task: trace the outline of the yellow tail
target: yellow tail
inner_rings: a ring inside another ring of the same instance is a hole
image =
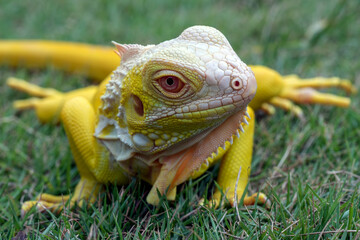
[[[98,46],[86,44],[54,41],[42,41],[32,40],[26,41],[10,40],[8,41],[0,41],[0,65],[19,66],[24,66],[28,68],[42,68],[50,65],[67,72],[84,74],[98,82],[102,81],[107,76],[118,66],[120,61],[118,56],[113,51],[114,49],[110,47]]]

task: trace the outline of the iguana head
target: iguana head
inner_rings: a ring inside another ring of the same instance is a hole
[[[255,94],[256,88],[255,78],[250,68],[240,60],[223,34],[214,28],[202,26],[195,26],[187,29],[177,38],[154,45],[149,46],[116,44],[117,52],[121,57],[121,64],[114,73],[105,93],[102,98],[103,104],[100,110],[100,118],[96,131],[95,136],[104,143],[117,160],[121,161],[132,157],[136,155],[151,159],[151,156],[168,156],[173,155],[196,144],[217,129],[217,136],[213,136],[223,140],[222,144],[232,136],[237,131],[245,113],[248,104]],[[223,126],[231,118],[232,126]],[[210,155],[214,149],[203,149]]]

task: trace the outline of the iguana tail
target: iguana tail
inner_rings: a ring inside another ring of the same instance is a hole
[[[114,48],[108,47],[77,43],[50,41],[40,41],[34,40],[24,41],[11,40],[7,41],[0,41],[0,65],[19,66],[24,66],[28,68],[42,68],[50,65],[67,72],[84,74],[98,82],[102,81],[107,76],[119,65],[119,57],[113,52]]]

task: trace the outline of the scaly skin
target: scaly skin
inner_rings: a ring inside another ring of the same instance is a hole
[[[70,205],[83,204],[84,200],[93,202],[102,184],[126,184],[130,176],[137,175],[154,186],[146,199],[151,204],[159,204],[158,191],[172,201],[176,195],[176,186],[191,178],[196,178],[216,162],[221,161],[218,183],[231,205],[237,203],[244,194],[250,172],[254,126],[254,112],[248,104],[256,109],[262,108],[271,112],[271,104],[290,110],[301,117],[301,111],[286,98],[303,103],[326,103],[346,107],[351,102],[347,99],[303,89],[307,87],[338,86],[349,91],[355,91],[349,82],[337,79],[313,79],[305,82],[295,76],[283,77],[271,69],[260,66],[252,67],[258,82],[258,92],[255,99],[250,103],[255,94],[256,82],[252,71],[237,56],[224,36],[218,30],[208,27],[196,26],[186,30],[177,38],[155,46],[121,45],[116,43],[117,53],[122,59],[120,66],[115,70],[111,78],[106,78],[98,88],[91,87],[64,94],[51,89],[42,89],[15,79],[8,79],[9,86],[41,98],[15,102],[15,107],[19,109],[35,108],[39,119],[43,122],[56,121],[61,110],[61,117],[81,178],[71,199],[69,196],[60,197],[44,194],[34,201],[25,202],[21,209],[25,212],[35,205],[40,210],[47,208],[54,211],[61,210],[64,201],[70,200]],[[261,193],[244,197],[244,205],[254,204],[258,197],[259,203],[268,203],[266,196]],[[221,198],[221,191],[216,190],[210,203],[219,206]],[[86,64],[77,62],[80,68]],[[105,66],[112,65],[110,60]],[[53,110],[48,115],[48,108]]]

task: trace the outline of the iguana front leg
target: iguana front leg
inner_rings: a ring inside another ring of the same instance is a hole
[[[227,200],[231,206],[239,203],[244,194],[243,205],[254,205],[257,198],[260,204],[264,204],[269,208],[270,202],[264,193],[256,193],[250,196],[245,192],[248,182],[250,174],[252,157],[254,132],[255,120],[254,111],[250,108],[248,108],[248,114],[251,116],[247,120],[249,124],[247,125],[242,122],[242,126],[245,132],[240,132],[239,137],[234,137],[233,143],[231,146],[229,143],[225,144],[225,150],[226,152],[221,161],[219,173],[217,180],[220,189],[216,189],[212,197],[209,201],[209,204],[216,207],[220,206],[220,203],[225,204]],[[227,199],[221,202],[222,193],[223,193]],[[222,154],[221,148],[218,154]]]
[[[66,103],[62,112],[62,119],[70,144],[74,159],[78,168],[81,178],[69,203],[69,208],[73,207],[76,202],[81,205],[84,199],[86,199],[92,202],[100,191],[100,185],[88,166],[94,161],[95,155],[95,148],[91,130],[92,131],[94,129],[95,121],[95,116],[94,111],[88,101],[82,98],[77,98]],[[33,201],[27,201],[22,206],[22,213],[29,211],[35,204],[38,211],[43,211],[47,209],[53,211],[60,211],[64,207],[64,203],[70,199],[70,195],[62,196],[56,196],[48,194],[42,194]]]
[[[77,166],[81,178],[75,189],[75,191],[72,195],[60,196],[56,196],[48,194],[41,194],[36,200],[25,202],[22,206],[22,213],[29,211],[34,205],[40,211],[47,209],[54,212],[62,210],[65,202],[69,201],[69,207],[72,208],[76,203],[81,205],[85,202],[91,203],[95,201],[97,196],[101,189],[101,185],[108,183],[126,184],[129,178],[123,173],[118,165],[109,166],[108,154],[102,146],[98,144],[96,139],[93,136],[96,115],[92,105],[85,98],[77,97],[66,102],[61,113],[61,119],[68,137],[73,156]]]

